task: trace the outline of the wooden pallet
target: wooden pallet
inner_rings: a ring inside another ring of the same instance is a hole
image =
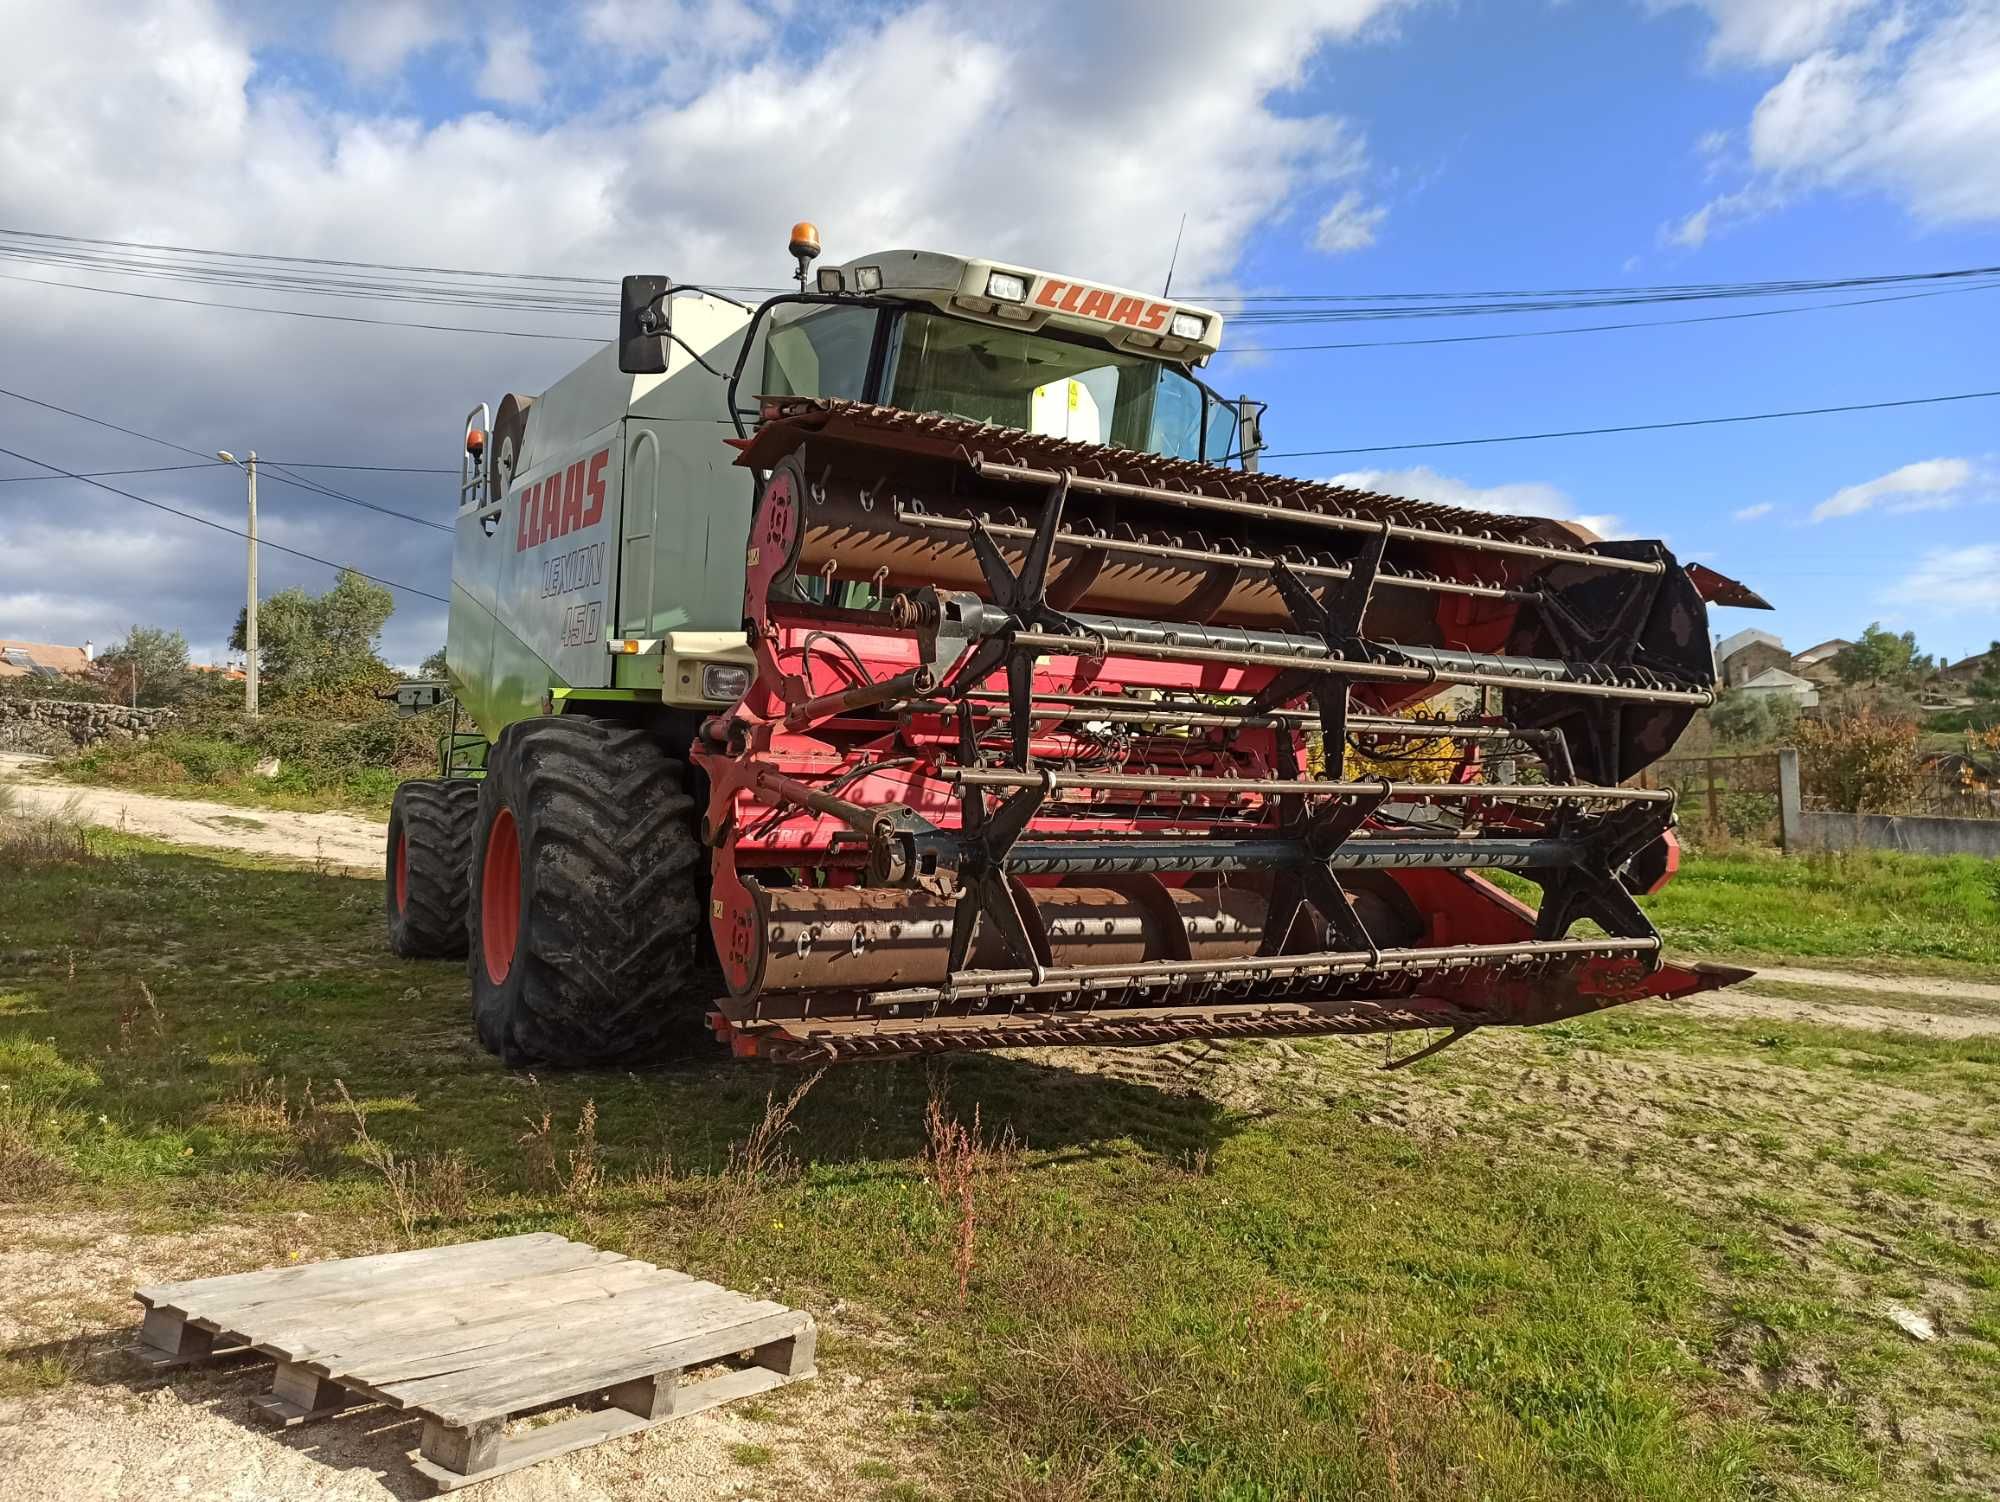
[[[380,1402],[425,1421],[414,1466],[446,1491],[814,1374],[815,1327],[809,1315],[546,1232],[499,1239],[139,1288],[134,1295],[146,1310],[137,1354],[159,1366],[182,1365],[249,1349],[277,1361],[271,1393],[257,1405],[276,1424],[315,1422],[359,1402]],[[588,1410],[508,1437],[508,1420],[558,1404]],[[685,1376],[724,1361],[727,1369]]]

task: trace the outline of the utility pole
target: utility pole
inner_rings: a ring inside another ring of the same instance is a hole
[[[245,689],[245,714],[253,718],[258,715],[258,588],[257,577],[258,553],[256,474],[256,453],[249,450],[246,462],[239,465],[246,473],[247,490],[245,655],[246,684]],[[217,451],[218,460],[235,465],[239,463],[230,451]]]

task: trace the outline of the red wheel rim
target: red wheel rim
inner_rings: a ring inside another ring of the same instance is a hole
[[[407,834],[399,831],[396,846],[394,868],[394,898],[398,912],[406,911],[408,892],[408,863]]]
[[[509,975],[519,938],[522,895],[519,835],[513,814],[503,807],[497,814],[489,832],[482,871],[481,894],[481,935],[483,959],[489,980],[496,985],[503,983]]]

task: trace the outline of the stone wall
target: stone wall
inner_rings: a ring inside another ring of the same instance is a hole
[[[114,704],[77,702],[0,696],[0,750],[62,756],[109,739],[149,739],[172,712],[167,709],[135,709]]]

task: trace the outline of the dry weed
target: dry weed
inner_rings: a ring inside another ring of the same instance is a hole
[[[580,1211],[595,1207],[604,1183],[597,1138],[597,1109],[593,1099],[584,1101],[568,1148],[561,1148],[552,1110],[545,1105],[538,1116],[527,1118],[528,1129],[516,1140],[528,1149],[539,1176],[572,1207]],[[528,1080],[540,1096],[540,1084],[531,1074]]]
[[[954,1217],[956,1233],[953,1262],[960,1302],[967,1300],[975,1256],[976,1211],[974,1185],[981,1177],[1011,1178],[1020,1150],[1010,1127],[995,1144],[985,1143],[977,1105],[969,1128],[954,1117],[949,1106],[947,1075],[941,1068],[931,1071],[924,1119],[927,1139],[926,1161],[931,1180],[945,1210]]]
[[[62,865],[86,865],[102,858],[93,852],[75,800],[52,812],[36,814],[23,811],[11,788],[0,786],[0,869],[23,869]]]
[[[52,1129],[43,1108],[14,1100],[10,1092],[0,1092],[0,1201],[29,1201],[47,1193],[68,1179],[67,1169],[47,1148]]]

